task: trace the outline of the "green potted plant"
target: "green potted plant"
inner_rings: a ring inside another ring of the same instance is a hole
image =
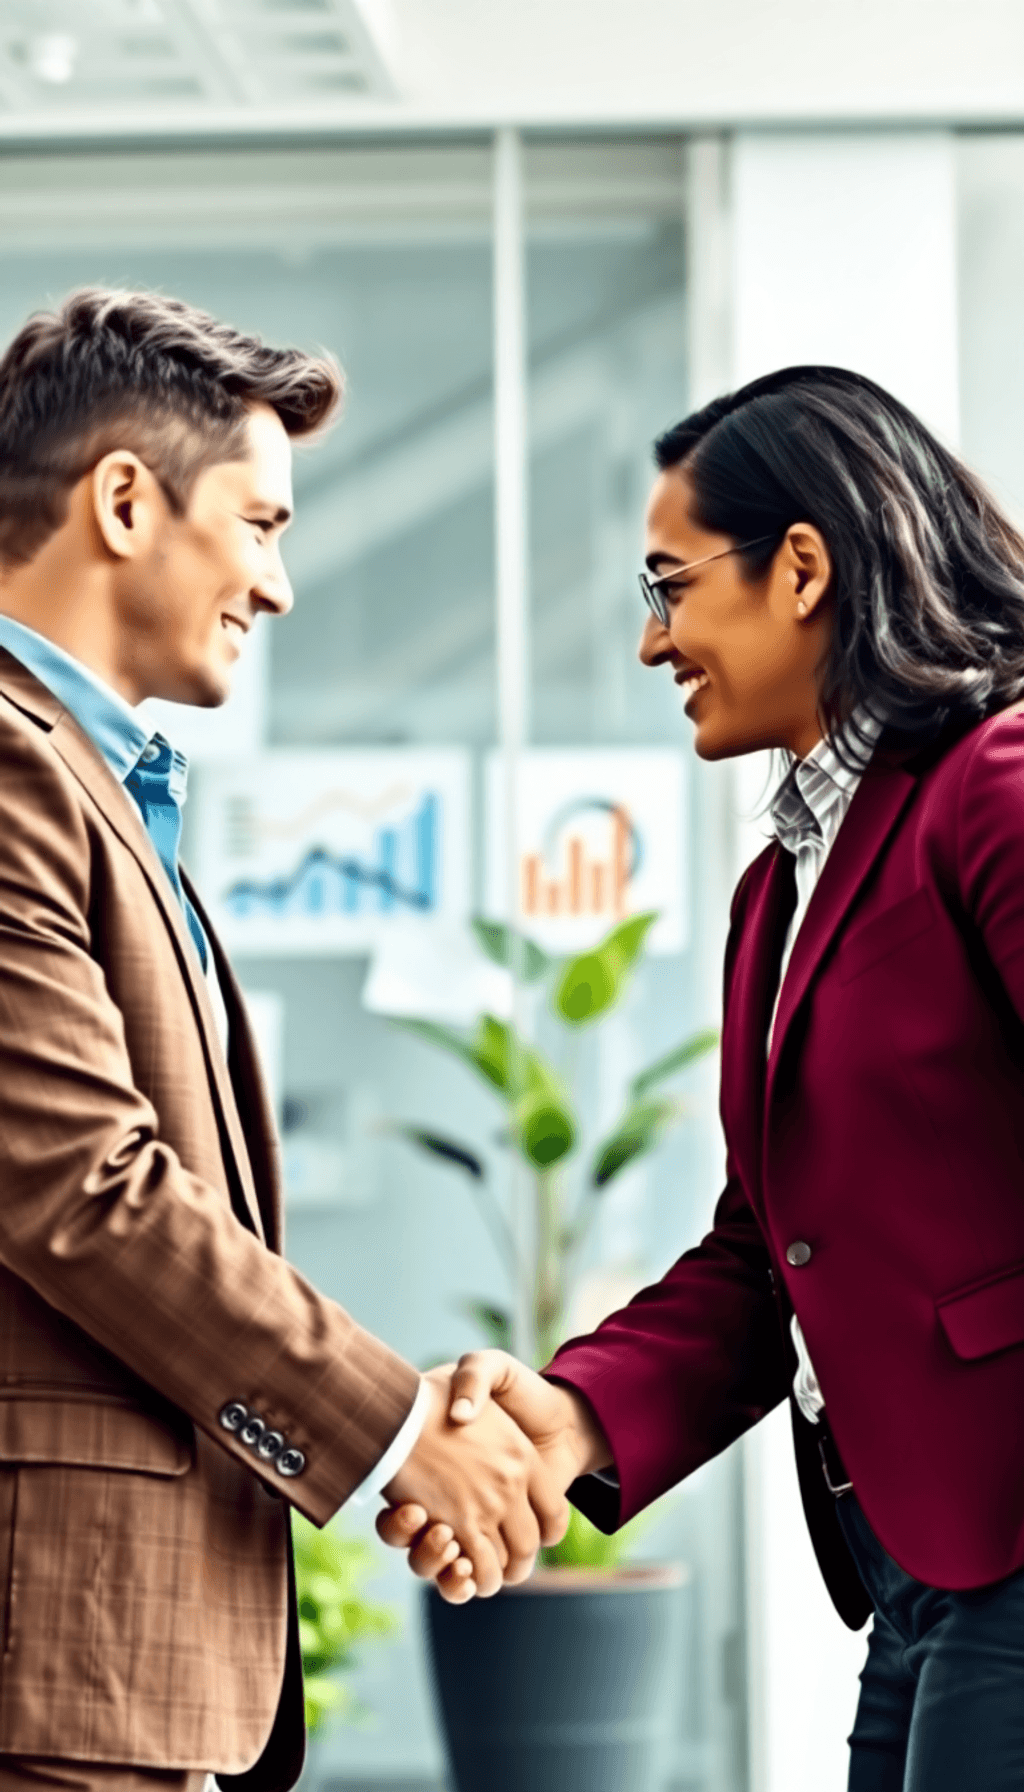
[[[462,1608],[428,1595],[427,1620],[434,1675],[455,1783],[460,1792],[584,1792],[654,1792],[671,1715],[679,1569],[621,1566],[628,1531],[608,1539],[575,1512],[565,1537],[526,1585]],[[620,922],[593,949],[561,962],[498,922],[474,921],[479,946],[493,961],[510,969],[521,988],[544,984],[561,1045],[555,1057],[544,1054],[512,1023],[485,1013],[466,1031],[416,1018],[396,1023],[456,1058],[491,1089],[502,1107],[500,1143],[518,1155],[532,1198],[532,1249],[525,1255],[492,1186],[489,1164],[476,1149],[438,1129],[402,1121],[393,1128],[414,1146],[463,1175],[506,1265],[514,1301],[530,1317],[523,1355],[542,1367],[563,1339],[572,1291],[602,1198],[616,1177],[659,1144],[685,1110],[667,1084],[718,1044],[715,1030],[698,1030],[633,1076],[614,1124],[584,1150],[572,1069],[576,1037],[608,1016],[623,995],[656,916],[648,912]],[[474,1299],[467,1307],[491,1342],[510,1349],[514,1338],[511,1311]]]
[[[361,1586],[374,1567],[373,1552],[367,1542],[344,1535],[335,1523],[319,1531],[296,1510],[291,1513],[307,1733],[314,1750],[331,1718],[357,1721],[366,1710],[338,1675],[355,1664],[358,1644],[370,1639],[389,1637],[397,1631],[397,1620],[391,1609],[366,1599]]]

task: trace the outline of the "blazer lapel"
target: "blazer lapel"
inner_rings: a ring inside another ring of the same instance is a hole
[[[243,1131],[224,1057],[217,1035],[216,1022],[205,978],[185,917],[138,813],[103,758],[73,718],[36,678],[6,653],[0,669],[0,685],[13,702],[48,728],[53,746],[103,814],[106,821],[141,866],[174,943],[178,962],[195,1012],[204,1047],[209,1080],[219,1113],[222,1135],[230,1145],[239,1186],[250,1225],[261,1239],[264,1233]]]
[[[203,905],[185,870],[181,870],[183,888],[200,918],[213,958],[229,1022],[228,1065],[232,1088],[239,1096],[232,1104],[233,1112],[246,1114],[244,1161],[251,1174],[252,1197],[258,1208],[270,1249],[281,1251],[283,1239],[283,1213],[278,1132],[267,1087],[244,996]]]
[[[916,776],[902,768],[884,764],[867,768],[828,856],[799,931],[780,994],[768,1064],[767,1099],[770,1103],[773,1082],[788,1030],[825,953],[834,938],[848,910],[894,828],[917,784]]]
[[[783,943],[796,900],[792,858],[776,842],[752,865],[747,875],[753,881],[734,960],[729,971],[721,1073],[723,1117],[730,1147],[743,1183],[751,1197],[759,1202],[763,1101],[765,1084],[767,1027],[777,987]]]

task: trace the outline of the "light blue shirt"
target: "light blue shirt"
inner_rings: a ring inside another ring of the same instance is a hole
[[[139,812],[186,918],[204,968],[208,965],[207,943],[199,920],[182,889],[177,860],[188,774],[188,760],[156,731],[143,726],[133,708],[114,689],[52,641],[11,618],[0,614],[0,643],[45,685],[71,714],[91,740]]]
[[[40,680],[73,716],[103,756],[117,780],[123,784],[154,737],[155,730],[147,730],[125,699],[96,675],[45,636],[0,613],[0,644]],[[180,783],[180,801],[184,801],[188,763],[177,753],[175,770]]]

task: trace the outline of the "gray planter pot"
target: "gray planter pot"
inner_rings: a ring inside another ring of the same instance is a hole
[[[539,1570],[525,1586],[506,1589],[494,1598],[450,1607],[430,1588],[425,1597],[426,1622],[436,1696],[448,1752],[453,1792],[660,1792],[681,1684],[681,1590],[685,1576],[681,1568],[640,1566],[603,1573],[572,1569]]]

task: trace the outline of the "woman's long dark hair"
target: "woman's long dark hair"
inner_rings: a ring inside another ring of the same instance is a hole
[[[906,407],[870,380],[841,368],[802,365],[775,372],[713,402],[663,434],[655,444],[656,463],[663,470],[683,464],[696,493],[695,521],[740,543],[764,536],[769,540],[741,556],[748,577],[762,577],[788,528],[799,520],[816,525],[830,549],[834,567],[835,630],[823,675],[820,708],[830,730],[862,705],[907,747],[960,731],[1024,696],[1024,540],[974,475]]]

